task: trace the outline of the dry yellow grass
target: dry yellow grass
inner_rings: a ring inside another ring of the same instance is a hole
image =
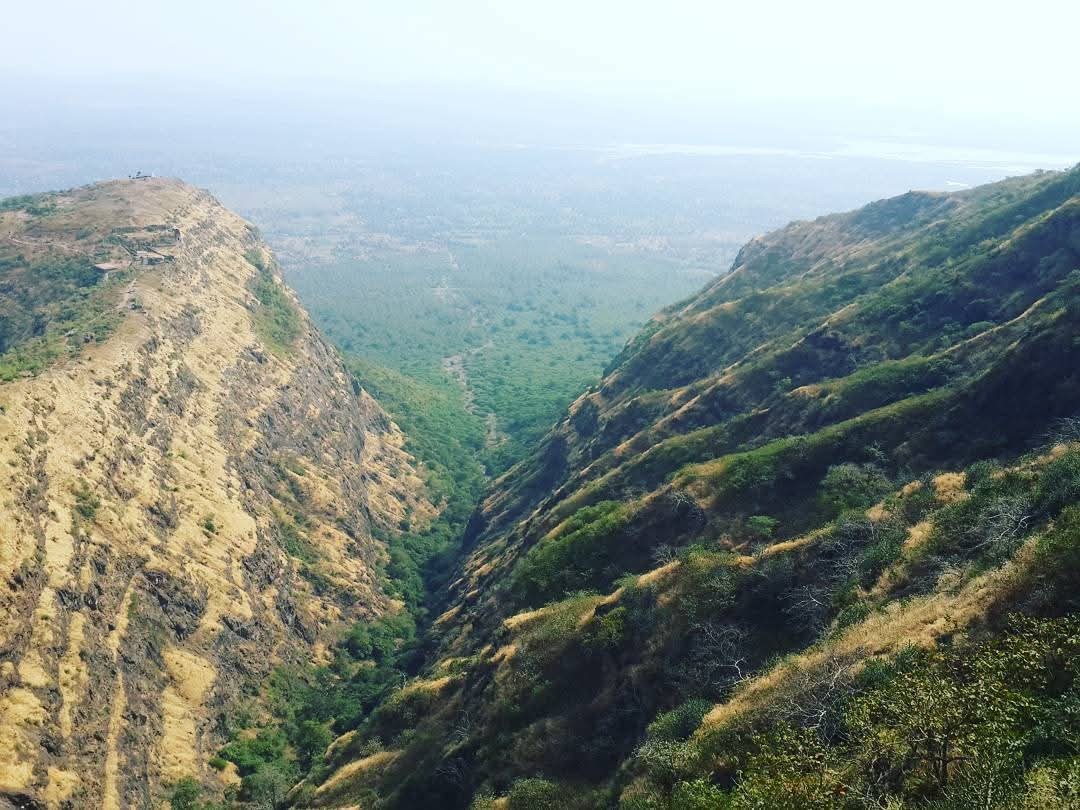
[[[493,653],[490,660],[499,664],[508,662],[518,652],[518,645],[511,643],[501,647]]]
[[[104,771],[104,782],[102,794],[102,810],[120,810],[119,777],[121,752],[117,743],[120,735],[126,703],[123,674],[118,672],[115,690],[112,699],[106,743],[106,757]]]
[[[668,563],[639,576],[637,579],[637,584],[643,587],[652,585],[659,582],[676,570],[681,562],[677,560],[673,560]]]
[[[930,522],[924,520],[908,528],[907,535],[903,544],[904,551],[910,552],[922,546],[929,538],[931,534],[933,526]]]
[[[333,740],[327,749],[325,755],[328,760],[333,759],[335,755],[356,738],[357,734],[356,730],[351,730]]]
[[[69,799],[81,780],[77,773],[52,766],[47,769],[48,782],[41,795],[49,808],[60,807]]]
[[[450,621],[460,614],[462,608],[460,604],[457,604],[445,611],[435,620],[434,624],[438,625],[446,623]]]
[[[866,516],[869,520],[877,522],[885,520],[890,515],[883,500],[866,510]]]
[[[914,480],[903,486],[900,491],[900,495],[904,497],[908,497],[921,489],[923,485],[922,480]]]
[[[934,493],[939,503],[945,504],[954,503],[968,496],[964,489],[967,476],[961,472],[941,473],[933,479]]]
[[[503,625],[509,629],[517,629],[532,621],[543,617],[553,612],[551,607],[546,606],[532,610],[519,613],[505,619]]]
[[[401,751],[382,751],[346,764],[339,768],[321,785],[316,790],[316,796],[322,801],[331,799],[347,791],[354,783],[365,775],[385,768],[389,765],[400,755]]]
[[[72,612],[69,617],[67,648],[59,663],[59,685],[63,701],[59,717],[61,733],[66,738],[70,738],[72,731],[71,710],[76,701],[82,696],[86,686],[87,674],[80,657],[84,639],[85,615],[79,612]]]
[[[447,675],[436,679],[415,679],[407,683],[397,694],[402,695],[413,693],[435,693],[440,691],[456,679],[452,676]]]
[[[1029,565],[1034,541],[1029,541],[1012,562],[963,583],[939,583],[937,592],[902,603],[891,603],[886,609],[849,628],[839,636],[789,660],[746,684],[730,701],[716,706],[705,717],[697,733],[701,734],[759,710],[784,692],[794,680],[793,676],[799,672],[820,667],[830,660],[843,659],[858,653],[861,659],[894,653],[907,644],[931,646],[943,635],[963,628],[984,615],[991,606],[1009,592]]]
[[[217,673],[213,665],[205,659],[191,652],[178,647],[169,647],[163,654],[167,672],[178,692],[184,699],[194,705],[201,704],[216,679]]]
[[[173,685],[165,687],[161,697],[162,731],[157,741],[156,751],[159,769],[165,782],[171,782],[200,771],[200,765],[197,756],[197,740],[198,732],[195,711],[191,705]]]

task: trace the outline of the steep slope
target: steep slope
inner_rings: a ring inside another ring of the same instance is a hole
[[[272,257],[252,227],[204,193],[173,180],[138,178],[0,203],[0,394],[0,455],[5,494],[0,507],[0,805],[141,808],[161,799],[161,786],[187,776],[211,783],[222,777],[205,764],[222,742],[222,713],[254,694],[271,669],[282,662],[320,657],[328,640],[344,623],[395,609],[380,585],[386,554],[382,543],[410,513],[421,522],[430,511],[396,426],[357,385],[279,280]]]
[[[616,359],[600,385],[580,398],[534,453],[499,480],[471,523],[463,568],[433,633],[425,676],[394,694],[357,733],[334,744],[324,773],[294,799],[313,806],[564,807],[858,807],[971,801],[987,773],[1008,787],[1007,797],[1042,807],[1036,776],[1073,791],[1080,784],[1070,710],[1078,686],[1066,651],[1074,648],[1080,454],[1075,418],[1080,401],[1080,168],[1066,173],[1042,173],[956,194],[911,193],[852,212],[794,224],[747,244],[731,271],[693,298],[660,314]],[[959,717],[954,753],[921,757],[929,730],[915,727],[908,740],[885,733],[931,698]],[[903,649],[968,638],[960,659],[924,657]],[[1047,716],[1037,743],[1015,713],[1022,702]],[[986,715],[956,709],[981,703],[974,685],[1004,696]],[[1055,647],[1029,682],[1022,677],[1024,656]],[[963,676],[963,661],[1004,661]],[[1013,610],[1038,619],[1006,620]]]

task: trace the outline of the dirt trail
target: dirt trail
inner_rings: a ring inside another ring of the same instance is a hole
[[[444,357],[442,361],[442,366],[450,378],[462,388],[465,408],[471,414],[480,414],[475,401],[475,394],[471,388],[465,363],[467,357],[474,356],[495,346],[494,341],[490,340],[481,346],[471,349],[467,352]],[[488,411],[483,414],[485,425],[485,447],[489,449],[497,447],[504,443],[509,437],[499,431],[497,415],[493,411]]]
[[[466,367],[466,359],[496,346],[491,338],[482,345],[471,349],[466,352],[447,356],[442,359],[442,366],[449,377],[462,388],[465,410],[471,414],[481,414],[476,405],[475,393],[471,388]],[[432,290],[436,298],[443,303],[454,303],[467,309],[469,317],[469,329],[479,329],[484,326],[484,316],[477,307],[467,303],[458,290],[451,285],[451,276],[447,275],[440,279],[439,283]],[[485,425],[485,447],[489,449],[497,447],[506,442],[509,437],[499,431],[497,415],[490,410],[483,414]],[[453,253],[449,251],[449,257],[452,267],[452,272],[458,272],[460,268]]]

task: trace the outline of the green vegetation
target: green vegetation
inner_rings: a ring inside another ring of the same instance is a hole
[[[426,627],[431,608],[439,605],[431,600],[452,573],[461,538],[487,480],[480,460],[484,446],[484,426],[481,419],[465,411],[460,391],[444,381],[432,384],[425,383],[356,357],[347,357],[347,364],[356,381],[387,409],[404,432],[407,440],[406,449],[422,462],[427,496],[441,511],[428,526],[414,526],[410,521],[386,538],[390,559],[386,572],[386,591],[402,600],[417,623]]]
[[[92,267],[92,260],[86,257],[55,256],[29,258],[6,247],[0,251],[0,275],[5,291],[0,297],[0,380],[9,381],[21,376],[36,374],[64,357],[77,356],[87,344],[104,340],[116,329],[123,317],[117,306],[120,290],[129,279],[129,272],[115,272],[105,281],[102,273]]]
[[[829,467],[821,483],[820,503],[827,514],[837,515],[845,511],[863,509],[875,503],[893,488],[892,483],[880,468],[872,464],[860,464],[844,463]]]
[[[259,271],[252,280],[251,289],[256,299],[256,308],[253,316],[257,333],[270,349],[277,354],[284,354],[290,351],[300,334],[302,323],[300,311],[274,273],[273,267],[266,264],[261,251],[249,250],[245,253],[245,258]]]
[[[273,801],[273,807],[300,778],[308,775],[317,780],[327,774],[323,759],[327,747],[334,738],[359,726],[376,706],[388,698],[401,683],[410,658],[415,655],[416,626],[411,615],[405,612],[369,622],[358,622],[333,649],[333,662],[326,666],[285,667],[274,671],[261,697],[271,713],[261,725],[253,728],[245,718],[223,717],[220,722],[232,737],[211,762],[234,762],[242,778],[240,801]]]
[[[403,374],[410,384],[421,385],[447,401],[463,388],[443,367],[444,359],[460,355],[467,389],[479,417],[495,414],[497,435],[480,456],[492,474],[501,472],[541,435],[585,385],[593,381],[610,358],[656,308],[696,288],[705,276],[688,273],[669,259],[651,259],[554,241],[503,238],[480,244],[451,243],[445,252],[378,250],[373,257],[293,269],[289,277],[318,324],[346,353]],[[476,421],[459,398],[456,421]]]
[[[33,217],[46,216],[56,211],[56,205],[51,194],[44,193],[32,195],[24,195],[0,199],[0,213],[8,211],[22,211]]]
[[[305,563],[311,564],[317,562],[319,558],[318,552],[304,534],[302,528],[304,521],[302,512],[293,517],[280,510],[276,515],[275,526],[281,546],[287,554]]]
[[[618,548],[611,545],[617,540],[619,531],[626,525],[628,508],[615,502],[605,502],[581,509],[563,525],[555,536],[533,547],[515,570],[512,590],[526,604],[543,603],[564,594],[600,584],[611,563],[616,559]]]
[[[844,683],[822,708],[822,724],[812,726],[777,723],[757,730],[751,726],[707,736],[697,742],[705,756],[715,750],[722,759],[722,768],[738,774],[734,788],[720,793],[723,808],[801,807],[846,808],[873,806],[956,808],[999,805],[1005,797],[1017,807],[1069,807],[1080,799],[1080,763],[1071,719],[1080,704],[1076,666],[1080,629],[1074,617],[1042,620],[1014,617],[1001,635],[933,651],[909,648],[888,661],[877,661]],[[659,786],[668,776],[651,770],[648,779]],[[670,806],[678,807],[675,791]]]
[[[84,519],[92,521],[94,519],[101,504],[100,498],[89,488],[89,484],[83,479],[74,490],[75,500],[75,512]]]
[[[617,356],[609,375],[500,480],[469,524],[468,558],[451,578],[450,609],[436,626],[418,622],[420,651],[405,670],[421,678],[374,701],[348,743],[327,755],[326,774],[376,750],[393,751],[375,771],[336,782],[334,798],[379,807],[574,807],[664,810],[739,808],[1071,807],[1077,803],[1080,745],[1075,733],[1080,467],[1075,408],[1080,392],[1075,336],[1080,324],[1080,245],[1074,238],[1080,170],[1016,180],[954,196],[913,194],[769,235],[743,250],[744,269],[663,315]],[[418,391],[440,389],[435,376],[421,384],[367,364],[365,372],[399,395],[398,410],[420,428],[432,459],[476,450],[482,434],[476,419],[434,438],[455,405],[448,392],[426,409],[413,404]],[[398,568],[415,592],[428,572]],[[379,660],[374,639],[361,635],[356,649]],[[470,375],[490,347],[481,342],[465,366]]]
[[[442,508],[439,516],[430,527],[418,533],[407,528],[402,536],[390,539],[405,552],[417,574],[435,590],[448,573],[458,542],[486,484],[484,468],[480,461],[484,451],[484,421],[465,411],[460,391],[444,382],[433,384],[425,383],[356,357],[347,357],[347,364],[355,379],[389,411],[406,436],[406,449],[423,462],[428,497]],[[423,600],[414,592],[407,601],[414,603]],[[403,579],[414,580],[409,574]]]
[[[185,777],[172,785],[169,791],[169,805],[172,810],[198,810],[202,805],[200,801],[202,789],[198,781],[191,777]]]
[[[481,751],[507,751],[480,771],[506,787],[481,784],[472,807],[489,807],[493,793],[521,803],[554,801],[598,810],[618,798],[620,808],[779,807],[965,807],[991,787],[1035,807],[1052,798],[1069,807],[1079,752],[1072,727],[1078,699],[1076,592],[1080,508],[1044,511],[1024,522],[1008,557],[968,547],[963,556],[943,557],[945,549],[964,548],[974,520],[956,521],[956,509],[971,503],[976,512],[1008,495],[1042,503],[1072,477],[1080,449],[1049,460],[1033,454],[1005,467],[974,467],[961,497],[946,504],[913,487],[886,496],[886,513],[873,521],[858,510],[846,512],[815,534],[811,544],[746,560],[715,543],[690,546],[676,555],[677,569],[645,585],[626,577],[614,598],[582,593],[552,603],[497,640],[516,651],[482,695],[490,713],[455,745],[491,745]],[[935,584],[943,570],[953,571],[952,590],[997,565],[1034,556],[1040,562],[998,595],[998,617],[949,648],[906,648],[898,637],[894,654],[868,661],[828,645],[881,616],[918,608],[919,593],[936,600]],[[359,730],[366,737],[419,746],[428,756],[407,778],[384,785],[397,802],[437,791],[438,724],[461,718],[450,701],[413,691],[385,702]],[[766,675],[780,685],[729,724],[702,722],[715,705],[738,697],[753,674]],[[614,512],[609,503],[574,517],[557,536],[570,536]],[[481,658],[461,663],[460,683],[484,683],[492,665]],[[902,542],[913,525],[930,524],[928,545],[905,549]],[[608,774],[607,786],[578,782],[585,774]],[[803,649],[826,651],[823,659],[798,660]],[[538,721],[545,729],[543,747],[532,742]],[[629,697],[626,672],[641,689]],[[1017,558],[1024,542],[1034,550]]]

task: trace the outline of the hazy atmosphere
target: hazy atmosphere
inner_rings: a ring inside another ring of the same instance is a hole
[[[344,810],[1076,810],[1080,805],[1080,121],[1076,82],[1080,4],[1064,2],[489,2],[55,2],[6,6],[0,55],[0,656],[0,809]]]

